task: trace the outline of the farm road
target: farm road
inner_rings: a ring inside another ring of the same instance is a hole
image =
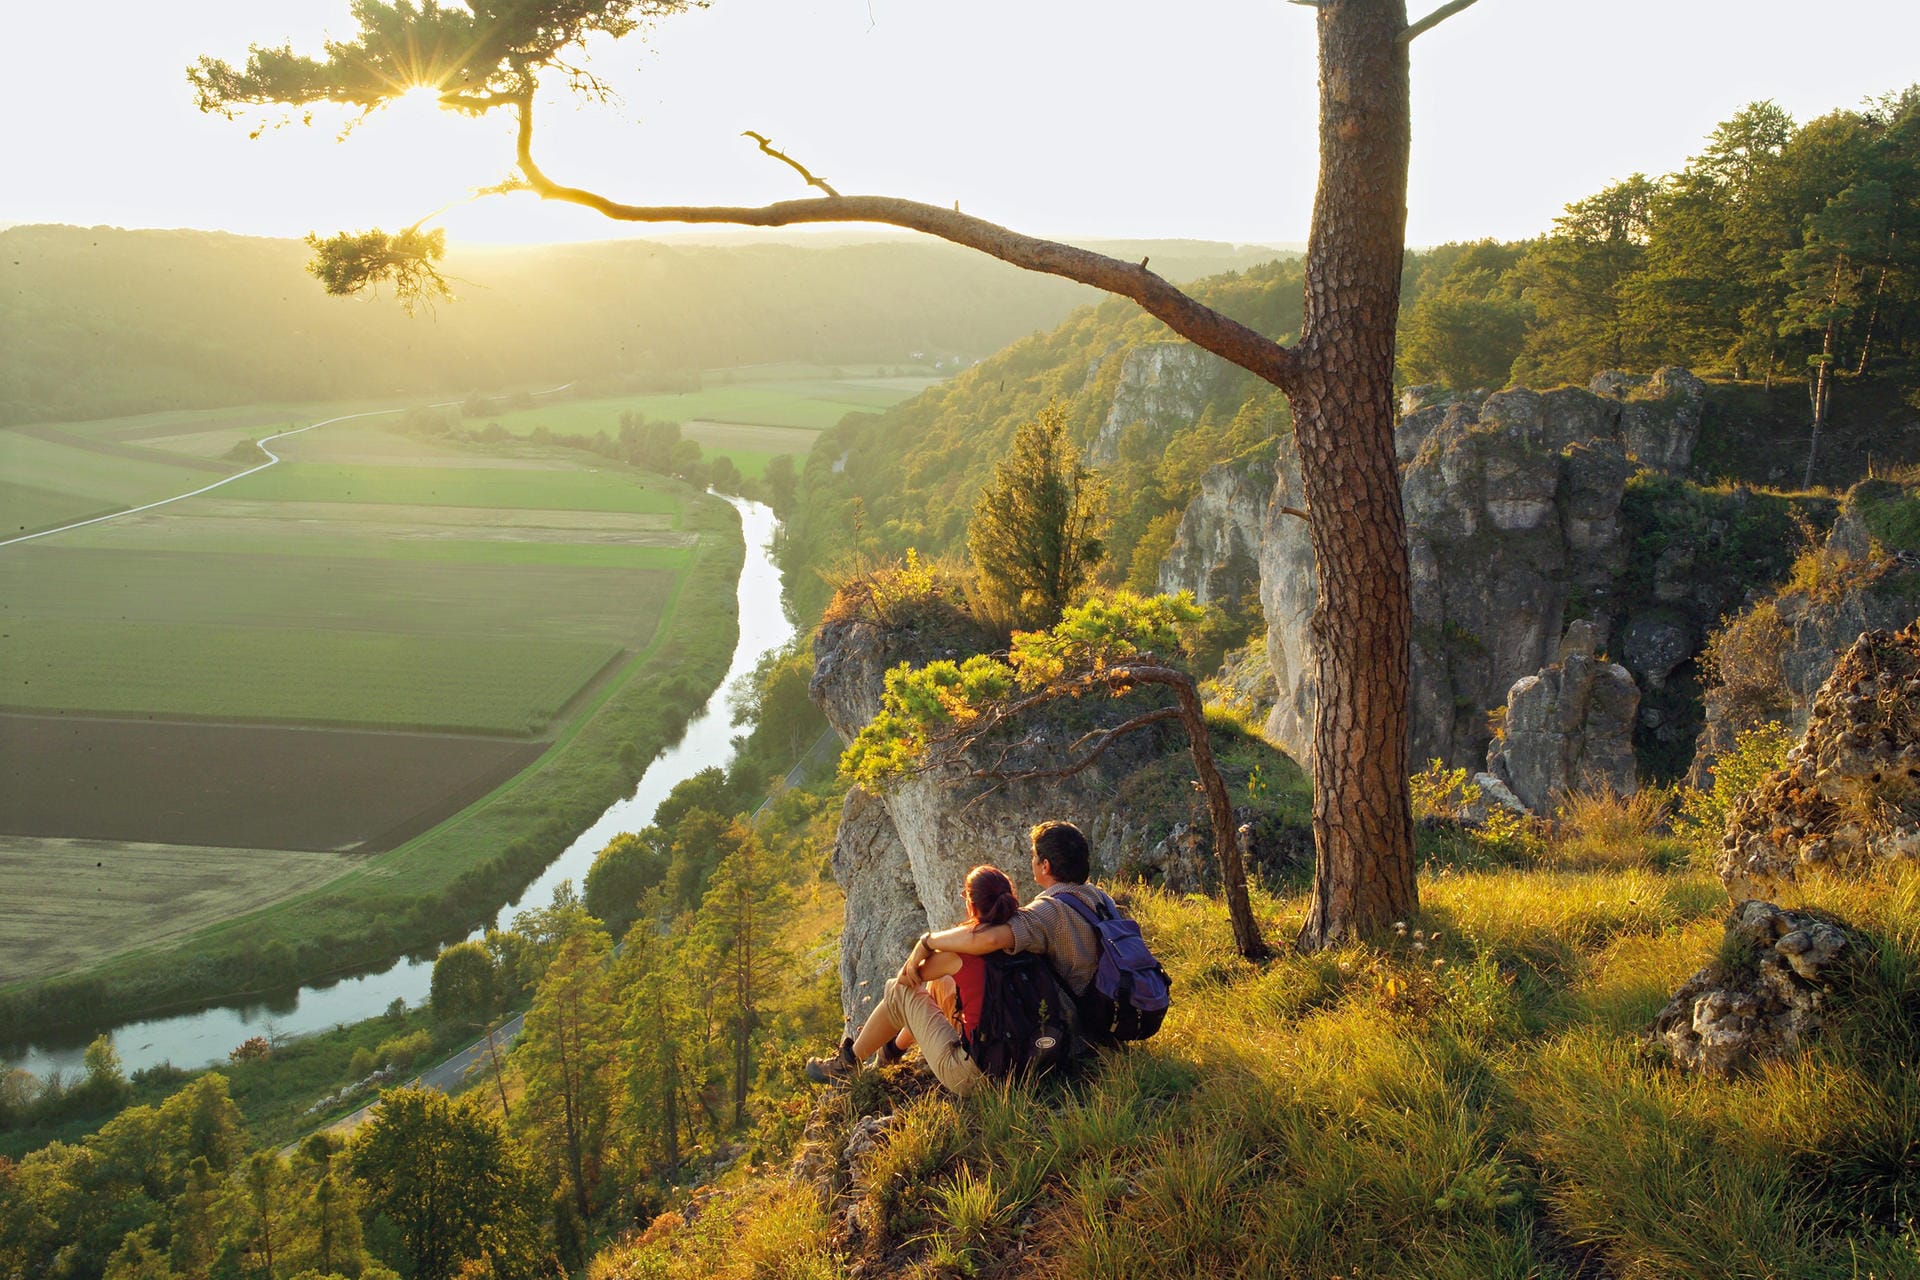
[[[282,459],[266,446],[271,442],[298,435],[335,423],[402,412],[397,408],[341,415],[262,438],[257,444],[269,461],[188,492],[120,511],[33,533],[0,540],[0,547],[42,538],[150,510],[207,493],[277,465]],[[568,383],[532,395],[552,395],[573,385]],[[431,408],[453,407],[461,401],[447,401],[427,406]]]
[[[407,1082],[409,1087],[423,1087],[450,1094],[465,1082],[468,1074],[488,1060],[488,1040],[484,1036],[460,1053]],[[378,1099],[325,1127],[322,1131],[346,1136],[355,1131],[367,1118],[378,1103]],[[522,1029],[525,1014],[517,1014],[494,1031],[494,1045],[503,1054]],[[296,1141],[283,1148],[282,1155],[290,1155],[297,1146]]]

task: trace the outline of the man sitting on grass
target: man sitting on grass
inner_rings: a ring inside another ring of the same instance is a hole
[[[836,1055],[808,1060],[805,1073],[817,1084],[846,1078],[877,1051],[884,1061],[896,1061],[907,1045],[918,1042],[933,1074],[952,1092],[963,1096],[987,1081],[970,1056],[958,1031],[925,987],[926,981],[960,971],[963,956],[984,956],[996,953],[1034,953],[1046,956],[1060,982],[1077,998],[1083,996],[1094,977],[1099,958],[1099,937],[1083,916],[1058,898],[1071,893],[1096,910],[1104,896],[1089,884],[1090,852],[1084,834],[1071,822],[1049,820],[1030,829],[1030,867],[1040,894],[1001,924],[962,924],[937,933],[923,934],[856,1036],[842,1040]]]

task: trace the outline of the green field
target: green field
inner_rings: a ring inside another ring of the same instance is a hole
[[[104,631],[141,623],[199,623],[278,630],[293,650],[326,632],[357,631],[445,636],[519,636],[608,639],[636,648],[651,636],[673,585],[671,574],[650,570],[551,567],[536,559],[524,564],[420,562],[379,558],[249,556],[238,548],[206,555],[64,547],[50,540],[11,548],[0,560],[0,593],[10,620],[54,619],[94,625]]]
[[[733,643],[733,580],[742,552],[733,511],[682,483],[573,451],[511,440],[493,446],[403,435],[398,416],[334,423],[285,441],[285,462],[200,496],[0,549],[0,700],[19,736],[0,752],[39,750],[24,734],[92,734],[76,769],[92,776],[67,804],[34,804],[35,822],[74,827],[7,831],[28,842],[74,837],[104,802],[137,842],[141,803],[166,804],[172,847],[233,847],[268,868],[294,850],[350,846],[261,830],[280,810],[262,795],[243,849],[233,811],[163,787],[146,799],[119,797],[114,777],[157,776],[149,762],[213,750],[198,778],[238,777],[242,734],[272,732],[273,751],[302,754],[271,782],[297,788],[323,761],[336,788],[354,765],[335,745],[347,730],[369,731],[395,763],[340,792],[350,814],[379,801],[400,845],[347,857],[325,885],[263,873],[211,918],[162,902],[151,910],[195,921],[191,938],[158,938],[81,920],[72,933],[89,941],[55,976],[0,954],[0,973],[39,975],[35,984],[5,983],[0,1019],[48,1022],[246,990],[376,962],[505,897],[634,780],[721,678]],[[0,434],[0,495],[7,523],[45,525],[196,490],[245,463],[209,464],[212,447],[303,425],[272,407],[221,415],[168,415]],[[126,745],[91,715],[138,721],[145,745]],[[259,963],[259,946],[284,943],[279,969]],[[517,742],[518,758],[459,745]],[[500,759],[532,760],[517,776],[499,773]],[[2,885],[0,911],[27,909]]]
[[[240,467],[209,470],[203,459],[183,457],[178,465],[146,456],[128,456],[68,445],[14,428],[0,429],[0,529],[10,535],[92,517],[109,511],[151,502],[211,484]]]
[[[392,409],[391,402],[348,401],[344,402],[308,402],[165,411],[108,419],[51,423],[47,425],[69,434],[102,440],[138,442],[164,448],[169,439],[217,432],[233,441],[252,439],[340,415]]]
[[[661,534],[662,544],[650,545],[630,541],[648,534],[628,534],[620,541],[543,540],[544,530],[508,528],[504,536],[486,539],[420,536],[399,540],[343,530],[322,535],[248,529],[245,555],[262,556],[340,557],[417,562],[662,570],[670,573],[684,567],[690,554],[684,534]],[[233,554],[239,530],[220,526],[238,522],[206,520],[153,520],[139,527],[111,522],[63,535],[60,546],[126,550],[134,544],[156,551]],[[472,527],[466,533],[484,532]]]
[[[878,412],[937,383],[933,378],[873,378],[806,376],[811,371],[803,366],[792,368],[793,376],[746,381],[742,371],[721,371],[707,375],[708,386],[693,392],[640,394],[592,399],[560,400],[519,411],[486,416],[486,421],[497,421],[509,431],[524,435],[543,425],[558,434],[615,432],[622,412],[634,412],[650,420],[797,428],[815,432],[834,426],[849,412]]]
[[[419,635],[317,630],[303,635],[279,629],[167,623],[123,623],[110,628],[88,623],[34,619],[11,622],[0,644],[0,704],[11,709],[151,714],[249,722],[376,725],[386,727],[525,735],[539,733],[578,691],[622,652],[617,643],[473,635]]]
[[[648,486],[639,474],[623,470],[569,471],[464,468],[344,466],[319,463],[287,462],[238,481],[220,491],[226,499],[325,502],[332,501],[462,507],[576,510],[671,514],[678,504],[671,493]]]

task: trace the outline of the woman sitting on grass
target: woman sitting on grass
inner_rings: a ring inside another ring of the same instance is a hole
[[[883,1064],[895,1062],[917,1042],[934,1076],[950,1091],[962,1097],[987,1081],[968,1053],[963,1039],[977,1029],[984,990],[985,960],[982,956],[929,948],[924,934],[901,972],[854,1039],[842,1041],[838,1055],[807,1062],[808,1077],[822,1083],[846,1076],[877,1049]],[[972,868],[965,881],[966,920],[957,928],[978,931],[1008,923],[1019,907],[1010,878],[990,864]]]

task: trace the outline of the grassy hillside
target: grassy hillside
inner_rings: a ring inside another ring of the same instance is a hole
[[[789,1179],[784,1159],[735,1171],[718,1192],[607,1247],[586,1269],[590,1280],[701,1276],[1134,1277],[1149,1275],[1295,1277],[1893,1277],[1920,1274],[1913,1056],[1920,1046],[1911,1011],[1920,996],[1920,878],[1909,867],[1867,884],[1817,880],[1804,897],[1861,927],[1870,939],[1830,1034],[1802,1057],[1729,1080],[1682,1076],[1639,1038],[1672,989],[1718,954],[1728,902],[1720,885],[1634,811],[1590,807],[1563,839],[1426,833],[1422,912],[1383,944],[1251,965],[1233,956],[1219,903],[1135,889],[1130,905],[1173,976],[1174,1010],[1161,1034],[1072,1084],[1006,1088],[958,1103],[908,1063],[818,1095],[798,1162],[832,1184]],[[1289,936],[1306,911],[1301,884],[1283,883],[1255,901],[1270,936]],[[881,1126],[849,1168],[841,1155],[851,1129],[869,1115]]]

